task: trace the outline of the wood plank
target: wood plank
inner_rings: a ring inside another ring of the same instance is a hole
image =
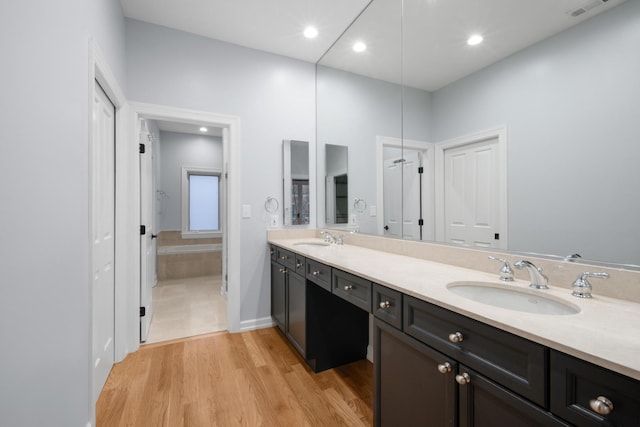
[[[361,361],[317,374],[312,372],[282,334],[275,327],[238,334],[218,333],[143,347],[114,366],[96,406],[97,426],[252,426],[352,426],[372,424],[373,385],[373,369],[369,361]]]

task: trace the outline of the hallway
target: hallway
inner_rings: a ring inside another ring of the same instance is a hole
[[[145,344],[149,344],[226,330],[227,326],[227,299],[219,293],[222,280],[221,275],[165,280],[159,281],[153,289],[153,297],[154,311],[149,335]]]

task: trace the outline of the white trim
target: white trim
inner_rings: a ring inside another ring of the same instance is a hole
[[[223,230],[223,245],[227,250],[223,252],[223,272],[227,264],[226,272],[229,285],[227,293],[228,300],[228,316],[227,323],[229,332],[238,332],[241,328],[240,316],[241,308],[240,279],[240,208],[241,174],[240,155],[241,149],[240,126],[240,118],[235,116],[142,103],[130,102],[136,120],[141,117],[157,120],[166,120],[194,124],[203,124],[213,127],[223,128],[223,175],[226,179],[228,192],[226,192],[225,210],[221,213],[222,220],[226,225]],[[138,280],[136,286],[140,285]]]
[[[157,250],[157,255],[170,255],[175,254],[196,253],[200,253],[221,252],[223,246],[219,243],[214,243],[210,244],[201,244],[183,245],[179,245],[159,246]]]
[[[91,230],[93,214],[92,207],[92,158],[95,142],[93,138],[93,101],[95,94],[95,82],[98,82],[113,104],[116,110],[115,151],[115,202],[116,206],[115,219],[115,290],[114,360],[120,362],[129,351],[137,350],[137,343],[133,348],[129,348],[130,343],[127,327],[127,291],[126,284],[130,283],[132,271],[127,262],[129,245],[125,231],[129,229],[128,224],[131,218],[130,210],[118,209],[118,206],[126,205],[130,194],[127,182],[129,178],[125,153],[128,144],[129,112],[127,101],[113,73],[96,41],[90,38],[88,42],[88,58],[89,62],[88,89],[88,178],[89,205],[88,210],[89,241],[87,258],[89,275],[87,283],[92,283],[92,270],[91,265],[93,246],[91,242]],[[88,329],[88,367],[89,373],[88,396],[92,396],[94,367],[92,359],[93,349],[93,298],[92,289],[90,285],[88,295],[89,318],[87,319]],[[91,418],[87,425],[95,424],[95,403],[92,397],[89,397],[89,411]],[[139,239],[135,236],[128,241]]]
[[[435,197],[432,190],[434,180],[435,144],[425,141],[405,139],[377,135],[376,138],[376,175],[377,231],[379,235],[384,235],[384,183],[383,179],[384,169],[384,147],[405,148],[421,152],[424,154],[423,159],[423,165],[428,172],[422,177],[425,178],[422,189],[423,197],[423,217],[427,218],[424,224],[423,240],[433,240],[434,236],[435,222],[434,216],[435,208]]]
[[[465,135],[440,142],[435,144],[435,205],[444,207],[444,151],[448,149],[454,148],[496,138],[498,139],[499,161],[498,179],[499,183],[499,196],[501,200],[499,216],[499,227],[500,239],[498,248],[503,249],[507,249],[508,237],[508,201],[507,196],[508,192],[507,157],[507,126],[503,125],[494,128]],[[436,241],[440,242],[444,242],[445,232],[445,226],[444,209],[436,209]]]
[[[241,321],[240,326],[239,332],[243,332],[266,328],[271,327],[275,325],[271,316],[263,317],[263,318],[248,320]]]

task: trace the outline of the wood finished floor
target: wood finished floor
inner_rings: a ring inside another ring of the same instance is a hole
[[[115,365],[99,398],[96,409],[97,427],[118,426],[296,426],[372,426],[373,384],[373,365],[366,360],[318,373],[312,372],[279,331],[273,328],[235,334],[223,332],[171,342],[147,345]]]

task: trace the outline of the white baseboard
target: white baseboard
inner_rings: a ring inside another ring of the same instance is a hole
[[[240,328],[239,332],[243,332],[260,329],[266,328],[274,326],[273,320],[270,316],[262,318],[258,319],[246,320],[240,322]]]

